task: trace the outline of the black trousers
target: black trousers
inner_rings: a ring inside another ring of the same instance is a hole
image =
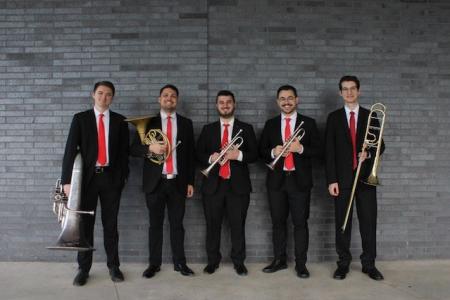
[[[221,230],[223,218],[225,212],[229,221],[232,247],[231,252],[231,258],[234,263],[243,263],[246,257],[245,230],[245,223],[250,199],[249,194],[240,195],[233,192],[230,185],[229,180],[224,180],[220,179],[219,185],[216,193],[210,195],[202,194],[203,205],[207,228],[206,239],[206,248],[209,264],[218,264],[222,257],[220,252]]]
[[[100,200],[101,208],[101,217],[103,228],[104,247],[107,257],[107,264],[108,268],[120,265],[118,253],[118,233],[117,218],[120,204],[121,188],[112,186],[112,173],[106,172],[93,175],[85,194],[85,199],[80,203],[81,210],[92,210],[96,211],[98,199]],[[94,247],[94,234],[95,216],[83,214],[81,216],[83,223],[83,230],[87,241]],[[92,265],[93,251],[78,252],[77,258],[80,269],[89,272]]]
[[[185,212],[185,194],[180,194],[177,188],[176,179],[161,179],[160,183],[153,193],[146,193],[146,200],[149,216],[150,225],[148,234],[149,236],[149,264],[160,266],[162,262],[163,228],[166,204],[168,211],[168,215],[170,226],[170,237],[173,262],[175,264],[186,263],[184,247],[184,238],[185,232],[183,224],[183,220]]]
[[[377,212],[377,208],[376,187],[362,183],[358,183],[355,195],[354,202],[356,206],[363,251],[360,257],[362,265],[366,267],[370,267],[374,266],[376,255],[376,234]],[[353,205],[350,213],[346,230],[342,233],[341,228],[344,221],[349,199],[351,194],[351,189],[341,189],[339,195],[335,200],[335,224],[336,235],[335,239],[336,245],[336,250],[339,257],[337,264],[345,267],[349,265],[352,259],[350,248],[352,225]]]
[[[309,242],[309,231],[307,221],[309,217],[310,197],[310,190],[306,191],[298,191],[297,184],[294,174],[290,175],[286,175],[282,186],[280,190],[274,190],[268,189],[269,203],[273,229],[272,236],[274,256],[275,259],[286,260],[287,258],[286,250],[287,238],[287,219],[290,213],[294,228],[295,258],[296,264],[305,264],[307,260],[307,253]]]

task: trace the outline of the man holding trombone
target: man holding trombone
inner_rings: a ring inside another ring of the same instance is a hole
[[[246,256],[245,239],[245,222],[252,188],[248,168],[248,164],[256,161],[258,156],[256,138],[253,127],[249,124],[240,121],[234,117],[236,105],[234,94],[226,89],[218,92],[216,99],[216,107],[219,114],[220,120],[204,126],[197,142],[196,152],[198,160],[203,168],[202,199],[207,228],[206,239],[206,247],[208,263],[203,272],[211,275],[218,268],[222,257],[220,251],[221,229],[223,214],[227,215],[229,221],[231,234],[231,258],[237,275],[246,276],[248,272],[244,264]]]
[[[287,230],[286,222],[290,212],[294,228],[294,232],[296,272],[299,278],[308,278],[310,274],[306,266],[309,238],[308,223],[311,189],[313,184],[312,179],[312,166],[311,157],[319,156],[321,151],[320,140],[315,120],[296,112],[299,101],[296,88],[287,84],[279,88],[277,92],[277,101],[281,114],[267,121],[264,126],[259,145],[259,153],[268,165],[266,181],[273,231],[272,236],[274,256],[273,262],[262,270],[266,273],[272,273],[287,268],[287,256],[286,252]]]
[[[381,117],[384,124],[384,111],[380,111],[383,116],[375,116],[373,112],[361,107],[358,100],[360,95],[360,82],[356,76],[343,76],[339,83],[340,94],[344,101],[344,107],[329,114],[326,129],[326,172],[329,194],[335,198],[336,248],[339,259],[337,263],[338,267],[334,273],[333,278],[342,280],[346,278],[351,260],[350,246],[352,222],[352,200],[355,199],[362,243],[363,252],[360,257],[362,265],[362,271],[375,280],[383,280],[383,275],[375,268],[376,245],[377,200],[375,182],[368,184],[359,181],[367,178],[367,174],[380,154],[384,151],[384,144],[381,139],[382,127],[379,121]],[[371,139],[378,140],[375,147],[371,147],[367,151],[367,145]]]

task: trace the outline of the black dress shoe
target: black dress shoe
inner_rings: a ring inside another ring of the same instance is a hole
[[[295,269],[298,277],[302,278],[306,278],[310,277],[310,274],[308,270],[304,264],[299,264],[301,265],[296,265]]]
[[[193,269],[192,271],[186,264],[175,264],[174,267],[174,271],[180,272],[183,276],[190,276],[194,275]]]
[[[273,273],[283,269],[285,269],[287,268],[287,264],[285,260],[284,260],[274,259],[271,264],[265,267],[262,271],[266,273]]]
[[[213,274],[219,266],[219,264],[209,264],[203,269],[204,273],[211,274]]]
[[[124,276],[119,267],[116,266],[114,267],[109,268],[109,273],[112,281],[115,282],[120,282],[124,281]]]
[[[149,265],[149,267],[143,272],[142,276],[146,278],[150,278],[154,277],[155,274],[160,271],[160,266],[154,265]]]
[[[74,279],[73,284],[75,286],[81,286],[85,285],[89,276],[89,273],[85,271],[81,270],[80,269]]]
[[[349,267],[341,266],[339,266],[335,271],[333,277],[335,279],[342,280],[346,278],[346,275],[349,271]]]
[[[237,274],[241,276],[246,276],[248,274],[248,270],[247,269],[243,263],[235,263],[234,266],[234,268]]]
[[[375,267],[363,267],[362,270],[362,272],[367,274],[371,279],[379,281],[384,279],[384,278],[381,272]]]

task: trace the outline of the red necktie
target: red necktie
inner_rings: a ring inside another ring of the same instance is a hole
[[[104,114],[99,114],[98,129],[98,157],[97,161],[101,166],[105,165],[107,160],[106,155],[106,150],[105,133],[105,129],[103,120]]]
[[[230,177],[230,164],[229,159],[224,165],[220,166],[219,172],[219,176],[222,178],[227,179]],[[229,124],[223,124],[224,128],[223,136],[222,139],[221,144],[221,148],[223,149],[227,146],[228,142],[228,137],[229,133],[228,132],[228,128]]]
[[[294,168],[294,164],[293,155],[291,151],[285,158],[284,163],[284,168],[287,170],[291,170]],[[286,123],[285,128],[285,142],[289,139],[291,135],[290,122],[291,119],[289,118],[285,118]]]
[[[350,133],[352,145],[353,155],[353,169],[356,169],[357,165],[356,143],[356,133],[355,118],[355,114],[352,110],[352,112],[350,112]]]
[[[167,117],[167,130],[166,134],[170,145],[172,144],[172,126],[171,117],[169,114]],[[172,174],[173,172],[173,162],[172,151],[167,158],[166,161],[166,173],[168,174]]]

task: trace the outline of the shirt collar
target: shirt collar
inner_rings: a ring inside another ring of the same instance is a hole
[[[297,116],[297,112],[294,113],[289,116],[285,115],[286,114],[281,113],[282,120],[284,121],[286,118],[290,118],[292,122],[293,121],[296,121]]]
[[[229,118],[229,121],[225,123],[223,119],[221,118],[220,117],[220,122],[222,128],[224,124],[228,124],[232,127],[234,123],[235,118],[233,116],[230,120]]]
[[[162,120],[166,120],[168,115],[165,111],[161,110],[160,112],[161,118]],[[176,112],[173,112],[171,115],[170,113],[172,120],[176,119]]]
[[[347,115],[351,115],[350,114],[351,111],[355,112],[356,115],[358,115],[359,109],[359,104],[357,104],[355,108],[353,109],[355,110],[350,110],[350,108],[346,105],[344,105],[344,109],[345,109]]]
[[[105,118],[108,118],[110,113],[110,110],[108,109],[104,111],[103,114]],[[97,119],[101,113],[101,112],[97,110],[95,106],[94,107],[94,112]]]

